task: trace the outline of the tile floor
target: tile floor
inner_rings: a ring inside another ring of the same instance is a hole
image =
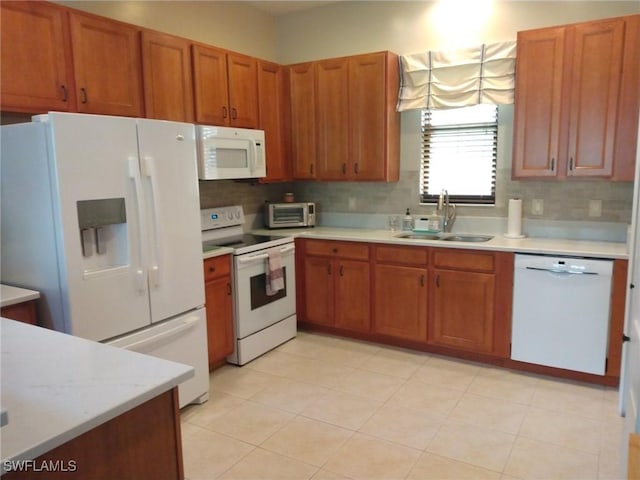
[[[511,479],[619,479],[623,420],[616,414],[617,390],[525,374],[449,358],[322,335],[300,332],[296,338],[243,367],[224,366],[211,374],[210,401],[200,406],[191,406],[181,411],[185,476],[190,480],[239,479],[312,480],[349,479]]]

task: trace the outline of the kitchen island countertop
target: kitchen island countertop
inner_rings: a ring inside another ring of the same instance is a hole
[[[312,228],[277,229],[259,229],[252,232],[256,234],[289,235],[296,237],[330,240],[354,241],[402,245],[468,249],[479,250],[506,251],[521,253],[556,255],[567,255],[597,258],[620,259],[628,259],[628,249],[626,243],[533,237],[527,237],[520,239],[509,239],[500,234],[495,234],[491,240],[484,242],[464,242],[397,238],[400,234],[409,232],[355,228],[314,227]],[[442,235],[464,235],[464,232],[456,232]]]
[[[15,321],[2,318],[0,322],[2,363],[1,368],[1,405],[8,415],[8,423],[1,428],[0,437],[2,444],[2,472],[6,462],[33,459],[173,388],[194,374],[193,367],[160,359]]]

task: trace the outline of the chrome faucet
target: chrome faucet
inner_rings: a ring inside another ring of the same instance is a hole
[[[447,189],[442,189],[438,201],[438,210],[442,212],[443,222],[443,231],[446,233],[451,232],[452,227],[456,217],[456,205],[449,202],[449,195]]]

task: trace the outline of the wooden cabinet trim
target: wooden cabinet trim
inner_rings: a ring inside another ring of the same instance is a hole
[[[431,264],[435,268],[459,270],[474,272],[493,272],[495,269],[495,253],[484,251],[455,249],[437,248],[431,249]]]
[[[428,265],[429,251],[427,247],[402,247],[387,245],[375,245],[375,260],[379,263],[384,263],[399,264],[413,266],[424,266]]]
[[[325,240],[306,240],[305,251],[307,255],[325,256],[359,260],[368,260],[370,255],[369,250],[369,245],[362,243]]]

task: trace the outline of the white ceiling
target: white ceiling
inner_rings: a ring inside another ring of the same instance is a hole
[[[258,0],[256,1],[246,1],[246,3],[267,13],[274,16],[279,16],[298,11],[307,10],[342,0],[314,0],[296,1],[292,0],[280,1]]]

